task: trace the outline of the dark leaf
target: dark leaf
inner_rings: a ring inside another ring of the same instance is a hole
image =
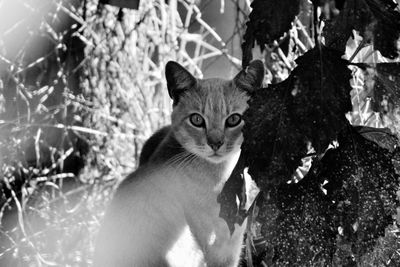
[[[354,128],[356,129],[358,133],[362,135],[365,138],[375,143],[381,147],[391,152],[393,152],[398,146],[399,141],[398,140],[396,136],[392,134],[390,130],[386,128],[376,128],[364,126],[355,126]]]
[[[319,6],[321,9],[322,14],[323,18],[329,19],[334,17],[337,16],[341,9],[342,11],[345,0],[312,0],[313,4]]]
[[[299,0],[254,0],[251,5],[253,9],[249,16],[249,19],[244,37],[244,42],[242,45],[243,57],[242,64],[245,68],[252,59],[251,50],[254,46],[255,40],[263,50],[264,45],[269,44],[283,36],[283,34],[291,28],[291,24],[295,17],[299,12]]]
[[[269,189],[268,203],[261,208],[259,220],[263,225],[263,233],[267,241],[266,247],[267,255],[265,261],[274,266],[331,266],[333,261],[338,266],[350,266],[355,264],[358,259],[372,248],[378,236],[383,236],[385,228],[395,221],[391,218],[396,212],[397,201],[396,196],[399,180],[399,176],[395,173],[392,161],[393,154],[387,150],[361,136],[354,127],[348,126],[338,136],[339,146],[335,149],[329,149],[320,162],[316,161],[310,171],[299,183],[283,184]]]
[[[320,264],[316,266],[328,266],[335,250],[336,231],[333,226],[332,217],[332,205],[327,196],[323,194],[319,183],[313,175],[309,175],[296,184],[283,184],[272,191],[269,203],[262,212],[264,214],[275,214],[275,217],[268,221],[263,221],[263,225],[262,229],[267,241],[267,251],[272,251],[272,253],[268,254],[266,260],[271,266],[313,266],[317,263]]]
[[[375,104],[375,110],[385,113],[392,112],[394,108],[400,106],[400,63],[380,63],[376,65],[376,70],[373,78],[374,82],[373,83],[374,87],[373,88]]]
[[[347,41],[352,34],[353,29],[359,32],[361,36],[365,39],[365,43],[372,43],[375,49],[380,51],[383,56],[390,58],[396,58],[399,54],[399,49],[397,43],[400,31],[400,13],[395,9],[397,4],[390,0],[346,0],[343,9],[338,16],[331,20],[327,20],[324,29],[323,35],[325,38],[325,45],[344,52]]]
[[[256,91],[249,104],[250,108],[246,112],[244,118],[246,122],[243,132],[245,141],[242,146],[242,152],[245,159],[245,165],[249,167],[249,172],[261,188],[267,190],[271,184],[278,184],[285,183],[301,163],[301,159],[307,154],[307,144],[311,143],[317,153],[323,153],[331,142],[336,139],[336,134],[348,123],[344,114],[352,109],[349,94],[351,88],[349,83],[350,72],[346,65],[346,61],[342,60],[339,52],[322,47],[320,51],[317,47],[311,50],[297,60],[298,65],[293,71],[288,79],[281,83]]]
[[[136,9],[137,10],[139,6],[139,0],[101,0],[99,1],[103,4],[107,4],[115,6],[122,8]]]
[[[392,162],[393,154],[389,151],[366,139],[362,136],[353,128],[348,131],[343,131],[338,137],[339,147],[328,151],[321,162],[322,166],[319,171],[318,176],[319,181],[325,181],[324,187],[327,191],[327,195],[335,204],[335,213],[334,218],[335,228],[341,227],[343,230],[342,237],[352,246],[352,253],[358,257],[370,250],[375,243],[376,238],[383,235],[386,227],[394,221],[392,217],[396,212],[396,207],[398,203],[396,199],[396,193],[398,189],[399,181],[399,177],[396,173]]]
[[[227,222],[231,235],[233,232],[235,223],[241,225],[246,217],[243,207],[246,200],[245,189],[245,185],[243,177],[243,159],[241,156],[240,158],[227,182],[225,184],[222,191],[218,197],[218,202],[221,205],[219,217],[223,218]],[[237,205],[236,198],[238,198],[240,203],[239,206]]]

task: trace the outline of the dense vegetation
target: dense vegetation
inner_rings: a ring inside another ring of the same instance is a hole
[[[398,149],[399,123],[399,48],[400,15],[398,7],[390,0],[263,0],[245,1],[234,0],[236,24],[233,36],[224,42],[215,30],[202,19],[202,11],[211,1],[163,0],[141,1],[137,10],[106,5],[107,1],[22,0],[18,1],[0,1],[0,179],[0,266],[90,266],[94,239],[106,204],[118,182],[136,167],[139,153],[144,140],[159,127],[168,123],[171,104],[166,92],[163,71],[166,62],[171,59],[180,62],[198,77],[202,77],[202,70],[216,58],[225,57],[235,70],[246,66],[256,54],[263,59],[267,68],[266,86],[255,93],[245,116],[246,123],[242,157],[221,195],[221,214],[231,227],[248,215],[252,223],[247,232],[246,251],[243,263],[249,266],[317,266],[400,266],[400,253],[397,220],[400,153]],[[246,168],[262,191],[248,212],[236,207],[236,196],[244,203],[242,173]],[[236,38],[242,39],[243,62],[233,56],[228,44]]]
[[[387,62],[399,57],[400,12],[392,1],[379,1],[348,0],[344,1],[314,1],[309,10],[314,46],[306,51],[297,51],[296,66],[284,80],[257,91],[250,102],[250,107],[245,114],[244,142],[242,150],[240,169],[248,168],[248,172],[255,180],[262,191],[257,201],[258,217],[250,213],[261,225],[261,235],[265,240],[264,254],[260,257],[269,266],[326,266],[385,265],[398,266],[400,262],[397,253],[398,245],[385,249],[376,243],[378,238],[390,233],[397,236],[396,216],[398,204],[399,173],[398,168],[398,131],[391,133],[383,129],[350,125],[349,118],[359,114],[350,113],[358,106],[352,105],[351,92],[352,71],[376,72],[371,79],[376,83],[371,88],[375,111],[380,125],[391,126],[396,123],[388,123],[388,117],[396,117],[396,103],[398,98],[395,83],[385,83],[379,78],[386,75],[380,69],[390,69],[391,81],[398,79],[400,64]],[[295,39],[291,35],[282,37],[291,28],[291,24],[299,13],[301,1],[256,1],[252,3],[253,10],[250,15],[243,45],[243,64],[245,68],[252,56],[251,50],[255,42],[262,47],[277,44],[285,38]],[[235,218],[236,207],[230,199],[241,192],[241,170],[236,170],[231,178],[238,180],[227,185],[221,201],[226,210],[221,213],[231,223],[242,221],[243,211]],[[374,61],[368,62],[365,57],[353,62],[357,54],[367,47],[378,55]],[[285,46],[288,55],[299,49],[295,40],[293,45],[282,42],[280,46]],[[295,171],[303,165],[305,160],[312,161],[311,167],[299,176]],[[361,40],[352,54],[345,53],[357,35]],[[318,15],[319,6],[323,12]]]

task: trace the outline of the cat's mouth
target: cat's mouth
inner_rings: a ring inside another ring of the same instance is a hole
[[[213,161],[211,162],[215,162],[217,163],[223,160],[224,158],[224,156],[216,152],[214,152],[214,153],[209,156],[208,155],[209,160]]]

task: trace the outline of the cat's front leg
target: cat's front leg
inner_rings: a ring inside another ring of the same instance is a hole
[[[209,236],[208,245],[206,254],[206,258],[207,266],[216,267],[237,267],[239,262],[242,249],[243,238],[247,223],[247,220],[244,221],[242,225],[235,224],[235,231],[231,234],[228,227],[226,222],[223,219],[219,218],[217,223],[215,224],[216,226]]]

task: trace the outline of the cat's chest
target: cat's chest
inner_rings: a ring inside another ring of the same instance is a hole
[[[197,255],[211,266],[234,266],[237,261],[241,246],[246,222],[240,226],[236,226],[234,233],[230,233],[227,223],[223,219],[219,217],[220,209],[220,204],[216,201],[224,182],[224,178],[220,172],[211,172],[199,171],[193,168],[192,169],[181,172],[174,169],[174,175],[168,175],[175,178],[163,190],[171,191],[174,196],[173,198],[184,211],[184,217],[187,226],[175,243],[171,251],[177,254]],[[181,266],[203,266],[193,264],[187,265],[186,263]],[[224,175],[229,175],[229,172],[224,172]],[[192,256],[189,258],[197,258],[193,256]],[[186,251],[187,248],[190,252]]]
[[[216,260],[226,258],[230,258],[241,244],[246,223],[244,223],[240,226],[236,225],[234,232],[231,234],[225,220],[219,217],[220,209],[220,205],[217,201],[218,192],[211,191],[204,191],[197,195],[192,195],[192,201],[187,202],[185,209],[185,214],[188,225],[195,239],[205,254],[205,258],[212,258]]]

